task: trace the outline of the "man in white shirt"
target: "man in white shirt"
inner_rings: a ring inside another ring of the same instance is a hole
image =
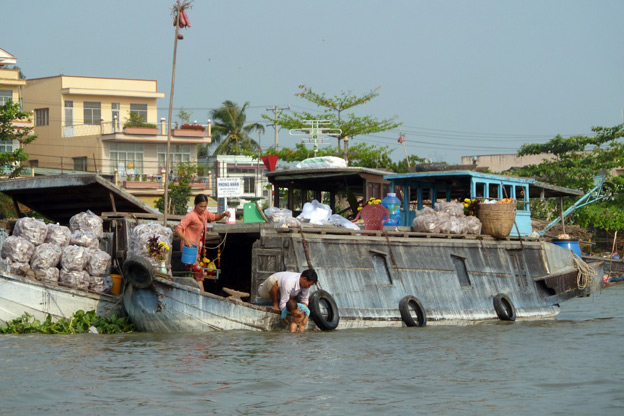
[[[270,276],[258,287],[258,296],[273,301],[272,310],[278,312],[285,308],[287,302],[290,298],[294,298],[300,303],[307,305],[309,297],[309,288],[317,282],[318,278],[316,272],[312,269],[307,269],[300,273],[294,272],[279,272]]]

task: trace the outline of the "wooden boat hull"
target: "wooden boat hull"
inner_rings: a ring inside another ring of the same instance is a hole
[[[33,315],[36,319],[43,320],[50,314],[55,321],[64,318],[68,318],[78,310],[88,311],[95,310],[98,316],[109,316],[114,313],[120,316],[125,314],[121,295],[116,296],[103,294],[98,294],[31,280],[2,271],[0,275],[0,322],[7,322],[17,318],[26,313]]]
[[[425,308],[428,324],[454,324],[499,319],[494,300],[499,295],[508,296],[519,319],[540,319],[554,317],[559,311],[559,303],[572,297],[586,296],[601,288],[598,275],[585,277],[580,288],[573,254],[568,250],[539,240],[497,239],[485,237],[450,236],[438,237],[409,232],[372,232],[362,233],[339,230],[334,227],[299,229],[278,229],[269,224],[214,227],[213,232],[228,232],[228,242],[237,249],[224,250],[222,259],[221,282],[251,293],[250,303],[220,296],[158,278],[149,289],[127,288],[124,301],[129,316],[140,330],[155,332],[186,332],[246,329],[267,331],[284,328],[277,316],[258,304],[266,304],[257,296],[257,288],[264,279],[276,271],[314,268],[319,276],[319,288],[329,293],[335,301],[340,315],[338,329],[396,326],[404,325],[399,307],[401,300],[407,296],[415,296]]]
[[[150,288],[140,289],[135,288],[130,285],[126,288],[124,295],[124,304],[129,317],[140,331],[165,333],[188,332],[202,332],[220,330],[238,330],[242,329],[264,331],[275,330],[283,327],[279,315],[270,312],[270,308],[262,307],[231,298],[227,298],[200,291],[200,289],[156,277]]]

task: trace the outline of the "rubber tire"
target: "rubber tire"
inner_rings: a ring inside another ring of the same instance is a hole
[[[426,312],[421,303],[416,297],[412,296],[404,296],[399,303],[399,309],[401,316],[402,321],[404,322],[407,327],[422,327],[426,326],[427,321]],[[411,312],[412,308],[416,313],[417,317],[417,321],[413,318]]]
[[[123,264],[122,269],[124,279],[134,287],[138,289],[148,288],[154,280],[155,274],[154,268],[148,260],[142,257],[128,257]]]
[[[310,316],[316,325],[323,331],[333,330],[338,327],[340,317],[337,305],[334,299],[328,292],[321,290],[317,290],[310,296],[309,301]],[[326,305],[328,313],[328,317],[323,316],[321,309],[321,302],[324,301]]]
[[[498,294],[494,297],[493,302],[494,308],[499,319],[503,321],[515,321],[516,317],[516,311],[514,306],[511,300],[507,295],[503,294]]]

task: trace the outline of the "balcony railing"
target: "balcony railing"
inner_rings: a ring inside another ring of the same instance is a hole
[[[97,125],[77,124],[63,127],[63,131],[64,137],[72,137],[113,134],[118,133],[124,133],[123,123],[116,121],[104,121]],[[210,137],[211,133],[211,124],[202,125],[205,129],[204,131],[200,130],[180,129],[172,125],[172,136],[177,137],[194,137],[203,138]],[[167,126],[163,118],[160,123],[150,123],[158,126],[156,135],[168,135]],[[155,134],[152,132],[146,134]]]

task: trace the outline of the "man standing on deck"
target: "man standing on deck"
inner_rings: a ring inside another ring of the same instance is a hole
[[[307,306],[309,297],[309,288],[316,283],[318,279],[316,272],[312,269],[307,269],[300,273],[294,272],[279,272],[270,276],[259,286],[258,291],[259,297],[273,301],[272,310],[278,312],[285,308],[286,303],[289,299],[294,298],[299,302]]]

